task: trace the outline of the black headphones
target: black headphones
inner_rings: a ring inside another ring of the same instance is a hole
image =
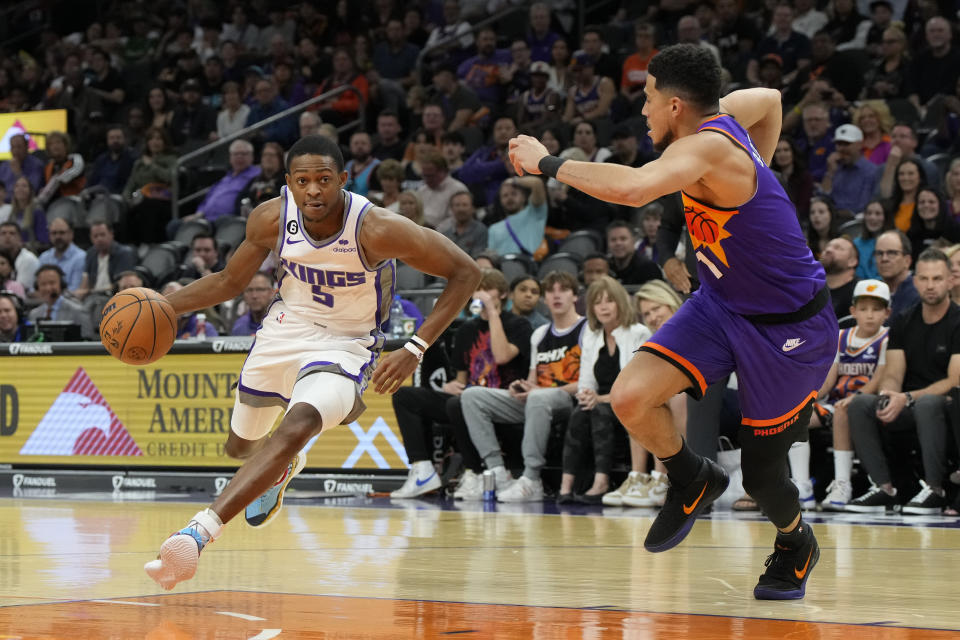
[[[23,312],[22,303],[17,295],[7,290],[0,291],[0,296],[9,300],[14,307],[18,326],[22,324]]]
[[[60,294],[62,295],[66,293],[68,289],[65,273],[58,265],[52,264],[44,264],[39,267],[35,273],[35,287],[36,285],[36,278],[42,271],[54,271],[60,276]]]

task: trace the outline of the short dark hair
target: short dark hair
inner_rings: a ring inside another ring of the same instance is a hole
[[[634,228],[627,222],[623,220],[615,220],[609,223],[605,229],[605,234],[615,229],[622,228],[628,229],[630,231],[631,235],[636,236],[636,232]]]
[[[288,173],[294,159],[300,156],[307,155],[318,155],[330,157],[334,162],[338,173],[343,171],[344,167],[344,161],[342,153],[338,144],[332,140],[324,136],[318,135],[312,135],[301,138],[295,142],[288,152],[286,162],[287,166],[286,169]]]
[[[590,260],[599,259],[603,259],[609,266],[610,262],[610,259],[608,255],[598,252],[592,252],[584,257],[584,263]]]
[[[18,234],[22,234],[22,229],[19,223],[14,220],[8,220],[0,223],[0,230],[4,227],[13,227]]]
[[[931,247],[922,251],[917,258],[917,263],[924,262],[943,262],[947,267],[949,271],[950,268],[950,263],[949,259],[945,253],[939,249]]]
[[[708,49],[691,44],[678,44],[663,48],[654,56],[649,65],[648,72],[655,77],[657,90],[672,92],[682,99],[713,113],[719,110],[719,101],[722,81],[720,67]]]
[[[509,287],[511,292],[515,290],[520,283],[527,281],[533,281],[537,286],[539,291],[540,288],[540,283],[535,276],[528,274],[515,277],[511,282]]]
[[[210,239],[213,243],[214,249],[218,249],[218,244],[216,238],[211,233],[202,232],[197,234],[192,238],[190,243],[191,247],[193,246],[198,239]]]
[[[400,119],[398,112],[394,110],[390,109],[381,110],[377,116],[378,118],[383,117],[392,117],[399,121]]]

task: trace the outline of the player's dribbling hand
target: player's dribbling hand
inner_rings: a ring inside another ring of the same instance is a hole
[[[537,175],[541,173],[538,166],[541,159],[550,154],[545,146],[532,136],[520,135],[509,140],[509,157],[518,175],[531,174]]]
[[[402,385],[415,371],[419,363],[415,355],[402,348],[389,353],[381,359],[371,379],[371,383],[378,394],[394,394]]]

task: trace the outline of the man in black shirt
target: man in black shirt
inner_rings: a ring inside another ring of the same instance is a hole
[[[826,278],[834,310],[838,319],[849,315],[853,300],[853,292],[857,282],[856,271],[859,261],[858,249],[849,238],[845,236],[836,238],[828,242],[822,253],[820,260],[826,274]]]
[[[611,257],[611,268],[615,277],[624,285],[640,285],[650,280],[662,278],[659,267],[645,256],[638,253],[636,249],[636,238],[633,230],[628,223],[621,221],[614,221],[608,226],[606,231],[608,252]]]
[[[916,430],[920,443],[925,479],[921,481],[922,490],[902,508],[905,514],[939,514],[946,504],[943,486],[947,473],[948,416],[946,395],[960,377],[960,308],[950,301],[951,273],[948,258],[938,249],[926,249],[918,258],[914,279],[922,301],[892,320],[887,353],[886,372],[878,395],[858,394],[850,403],[848,409],[850,428],[856,452],[874,483],[865,494],[847,503],[846,510],[857,512],[883,512],[899,503],[884,450],[884,439],[893,431]]]
[[[484,269],[474,297],[484,303],[480,315],[464,322],[457,331],[451,361],[457,377],[445,383],[440,392],[429,387],[404,386],[392,396],[393,406],[410,465],[409,477],[401,488],[391,493],[391,498],[413,498],[440,488],[441,482],[431,461],[433,422],[450,423],[453,427],[457,447],[463,456],[466,470],[460,484],[478,485],[482,461],[470,439],[460,404],[460,396],[466,387],[479,386],[506,389],[510,383],[525,376],[529,367],[531,326],[524,318],[503,310],[502,305],[508,293],[508,283],[500,270]]]
[[[380,112],[377,118],[377,141],[371,154],[382,161],[391,158],[401,162],[407,143],[400,135],[402,130],[398,115],[395,111],[385,110]]]

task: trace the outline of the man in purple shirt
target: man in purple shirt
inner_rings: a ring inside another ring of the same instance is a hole
[[[459,66],[457,74],[464,82],[470,88],[475,92],[482,104],[492,108],[500,108],[503,94],[500,73],[500,65],[508,65],[513,61],[509,51],[496,49],[496,32],[491,28],[483,28],[477,36],[477,48],[478,54],[466,60]]]
[[[561,38],[558,34],[550,29],[550,8],[545,2],[535,2],[530,6],[529,15],[530,29],[527,34],[526,41],[531,50],[531,60],[552,63],[551,52],[554,42]]]
[[[195,213],[170,222],[167,227],[168,238],[173,238],[183,222],[203,218],[212,223],[224,216],[238,215],[238,196],[245,191],[250,182],[260,174],[260,168],[253,164],[254,154],[253,144],[245,140],[237,139],[230,144],[229,151],[230,172],[213,185]]]
[[[273,299],[276,290],[272,278],[266,273],[261,272],[254,275],[251,279],[243,293],[243,301],[248,311],[236,319],[231,331],[232,336],[245,336],[254,335],[259,327]]]
[[[24,134],[17,134],[10,137],[10,145],[11,159],[0,164],[0,179],[6,187],[7,201],[12,197],[15,183],[22,176],[26,176],[33,188],[34,193],[38,193],[44,182],[44,161],[28,154],[28,145]]]

